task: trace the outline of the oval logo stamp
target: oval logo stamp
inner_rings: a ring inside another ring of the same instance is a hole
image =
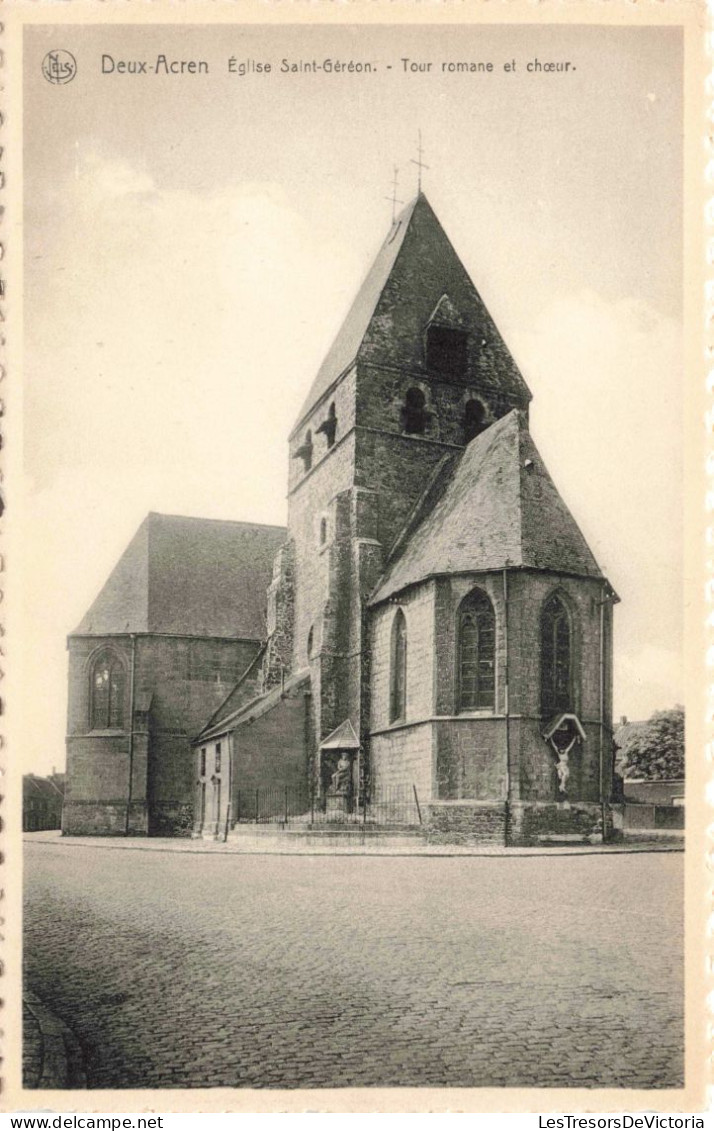
[[[58,85],[69,83],[74,78],[77,72],[77,64],[73,55],[65,50],[59,49],[48,52],[43,59],[42,71],[48,82]]]

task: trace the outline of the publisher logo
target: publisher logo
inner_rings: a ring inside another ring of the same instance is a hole
[[[77,72],[77,64],[73,55],[69,51],[58,49],[47,53],[42,64],[42,72],[47,81],[56,85],[65,84],[73,80]]]

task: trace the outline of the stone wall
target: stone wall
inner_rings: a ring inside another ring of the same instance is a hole
[[[76,835],[123,832],[130,793],[132,802],[130,825],[133,831],[164,835],[187,835],[190,830],[194,785],[191,740],[227,695],[234,681],[246,670],[259,649],[259,642],[214,638],[191,638],[160,636],[137,636],[135,640],[134,719],[130,726],[131,665],[132,643],[130,636],[98,638],[70,637],[66,799],[63,830]],[[98,731],[90,729],[90,681],[93,661],[107,645],[122,659],[125,669],[124,727],[120,730]],[[129,790],[129,762],[132,766],[132,784]]]
[[[590,843],[603,841],[602,809],[599,803],[575,802],[567,804],[552,802],[516,802],[509,804],[508,823],[508,843],[515,845],[531,845],[569,841]],[[610,838],[613,828],[612,813],[608,805],[606,809],[606,839]]]
[[[434,802],[428,807],[426,822],[426,837],[429,844],[479,845],[483,844],[506,845],[506,808],[503,802],[453,801],[451,802]]]

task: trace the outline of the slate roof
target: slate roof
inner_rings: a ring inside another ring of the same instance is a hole
[[[282,699],[298,693],[305,688],[309,688],[311,682],[309,670],[303,670],[292,675],[283,686],[276,686],[267,692],[251,697],[234,710],[218,718],[215,714],[194,740],[194,744],[229,733],[246,722],[251,723],[267,713],[280,703]]]
[[[475,438],[463,451],[442,461],[431,484],[396,544],[395,552],[369,603],[376,604],[415,583],[436,575],[522,567],[599,578],[603,576],[579,529],[557,491],[527,429],[525,414],[515,409]]]
[[[291,435],[295,434],[303,420],[337,380],[363,354],[369,356],[369,332],[372,325],[379,322],[399,300],[401,278],[411,272],[423,271],[426,277],[446,283],[449,277],[458,278],[468,294],[467,304],[480,329],[490,338],[493,355],[490,377],[503,392],[522,401],[530,400],[531,394],[481,298],[424,194],[420,192],[396,218],[365,279],[305,399]],[[425,311],[411,303],[411,314],[419,320],[421,329],[434,313],[434,302],[438,308],[450,305],[442,296],[432,296]],[[423,297],[430,291],[426,286]]]
[[[320,743],[320,749],[331,749],[336,750],[359,749],[360,745],[359,740],[352,725],[351,721],[349,718],[344,721]]]
[[[133,632],[215,636],[261,640],[265,638],[266,591],[272,576],[273,557],[286,539],[286,529],[280,527],[151,513],[147,516],[73,635],[102,635]]]
[[[383,289],[392,271],[406,234],[409,222],[420,197],[417,197],[397,216],[366,277],[363,282],[339,331],[319,370],[299,413],[296,427],[320,398],[355,359],[374,313]]]

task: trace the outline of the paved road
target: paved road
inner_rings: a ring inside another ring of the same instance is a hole
[[[504,1086],[678,1087],[682,1085],[682,856],[678,854],[473,858],[274,857],[144,852],[29,844],[26,853],[26,982],[74,1031],[82,1045],[89,1087]]]

